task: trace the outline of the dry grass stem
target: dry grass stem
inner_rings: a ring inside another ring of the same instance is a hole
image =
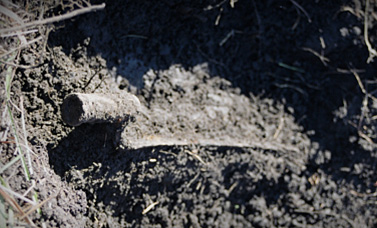
[[[368,48],[369,56],[367,60],[367,63],[369,63],[373,61],[374,57],[376,57],[377,55],[377,51],[374,49],[369,41],[368,30],[368,18],[369,12],[368,14],[369,8],[369,0],[366,0],[366,3],[364,17],[364,40],[367,47]]]
[[[30,151],[32,151],[28,145],[27,136],[27,132],[26,128],[25,119],[23,100],[23,96],[20,97],[21,120],[22,128],[24,139],[24,146],[26,147],[26,151],[25,151],[28,162],[28,166],[30,174],[31,175],[33,175],[34,171],[33,170],[31,157],[30,153],[31,155]]]
[[[274,140],[275,138],[276,140],[279,135],[284,126],[285,120],[284,122],[284,117],[280,118],[280,120],[279,125],[273,136]]]
[[[75,17],[79,15],[98,10],[104,9],[105,5],[105,3],[100,4],[102,5],[96,5],[90,6],[73,11],[62,15],[56,16],[49,18],[37,21],[35,21],[23,24],[23,25],[10,28],[0,29],[0,33],[7,33],[16,31],[28,28],[47,24],[57,22]]]
[[[322,65],[327,66],[327,63],[331,61],[321,53],[321,54],[314,50],[310,48],[304,47],[305,48],[301,48],[305,51],[307,51],[311,53],[320,59],[320,61],[324,64]]]
[[[157,202],[154,202],[144,209],[142,212],[143,215],[147,213],[151,210],[158,204],[159,204],[158,200]]]
[[[2,58],[13,53],[29,46],[32,44],[37,42],[41,40],[43,37],[40,36],[40,37],[34,39],[30,41],[25,44],[23,44],[14,49],[12,49],[8,51],[7,52],[0,55],[0,58]],[[18,65],[13,63],[14,66],[18,66]]]
[[[355,70],[351,69],[351,71],[353,74],[358,83],[359,86],[363,94],[366,95],[367,93],[362,83],[359,75]]]
[[[24,99],[21,95],[18,103],[13,99],[12,88],[12,83],[16,70],[20,68],[27,69],[34,67],[30,65],[20,65],[20,59],[21,51],[26,50],[31,52],[35,58],[42,58],[44,53],[50,28],[42,26],[44,25],[64,20],[86,13],[105,8],[105,4],[97,5],[90,5],[90,3],[84,0],[82,1],[70,2],[68,13],[61,15],[43,19],[44,13],[48,10],[45,3],[32,6],[26,2],[26,10],[7,0],[0,2],[0,18],[2,23],[0,31],[0,38],[5,41],[0,48],[0,63],[4,65],[5,85],[5,100],[3,108],[2,119],[1,124],[7,127],[1,133],[0,142],[0,154],[5,144],[14,144],[8,150],[15,156],[5,161],[1,161],[0,174],[5,175],[4,171],[20,162],[24,171],[24,179],[22,183],[26,184],[27,188],[26,192],[22,193],[18,190],[12,190],[7,182],[11,180],[13,174],[5,176],[0,176],[0,196],[1,200],[0,205],[1,219],[7,219],[5,223],[0,223],[12,226],[17,224],[20,225],[22,220],[26,221],[30,226],[35,226],[32,221],[28,216],[36,210],[40,213],[40,207],[53,197],[52,196],[38,204],[38,196],[35,190],[36,182],[30,178],[35,173],[33,167],[32,154],[36,154],[29,145],[26,118],[26,111],[24,108]],[[25,213],[24,211],[14,198],[18,198],[32,208]],[[34,43],[42,47],[37,50],[30,48]],[[37,19],[33,14],[25,11],[40,13]],[[12,211],[16,211],[20,216],[16,216]],[[32,196],[33,200],[29,199],[28,196]],[[72,9],[78,7],[77,11]],[[15,168],[11,173],[14,173]]]
[[[35,205],[24,214],[22,216],[20,219],[22,220],[24,219],[33,212],[37,210],[41,207],[46,203],[52,199],[53,198],[57,196],[58,194],[56,195],[52,195],[48,198],[39,203],[40,204]]]
[[[296,2],[297,1],[291,0],[292,4],[296,6],[299,10],[303,12],[307,18],[309,23],[313,22],[312,21],[311,18],[305,9]]]
[[[32,205],[35,205],[35,202],[31,200],[16,192],[12,191],[12,190],[1,185],[0,186],[0,190],[4,190],[3,191],[16,197]]]
[[[1,185],[0,186],[0,194],[4,199],[4,200],[10,204],[12,208],[16,209],[21,216],[24,216],[25,214],[20,205],[8,194],[7,193]],[[26,216],[24,218],[26,222],[30,225],[35,226],[31,219]],[[13,219],[11,215],[9,219]]]
[[[5,38],[14,36],[19,35],[26,35],[38,32],[38,30],[36,29],[31,29],[33,30],[28,30],[20,32],[21,31],[19,31],[12,33],[4,34],[0,34],[0,37]]]
[[[207,163],[203,161],[203,159],[197,154],[193,152],[188,150],[184,150],[185,152],[192,156],[204,165],[207,165]]]

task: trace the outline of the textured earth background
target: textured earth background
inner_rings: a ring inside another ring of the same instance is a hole
[[[126,1],[106,1],[106,9],[54,24],[43,57],[34,59],[32,49],[21,53],[22,64],[39,63],[37,67],[17,70],[11,87],[16,99],[23,99],[28,139],[34,150],[33,159],[35,186],[41,201],[53,197],[41,207],[42,213],[31,215],[37,226],[56,227],[377,227],[377,134],[376,130],[377,98],[376,62],[367,62],[369,55],[364,32],[365,1],[282,1],[278,0],[262,1],[236,0]],[[73,92],[107,93],[127,91],[138,97],[143,107],[141,111],[121,134],[122,139],[116,139],[118,128],[117,124],[98,124],[70,127],[61,120],[60,109],[64,97]],[[371,0],[368,15],[368,41],[377,48],[377,4]],[[5,171],[14,174],[9,185],[20,192],[28,190],[21,182],[21,166]],[[2,162],[12,155],[2,143]],[[137,148],[127,147],[131,143],[137,144]]]

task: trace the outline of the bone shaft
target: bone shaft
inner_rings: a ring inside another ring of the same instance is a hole
[[[63,121],[72,126],[78,126],[84,123],[95,123],[112,122],[125,119],[125,118],[136,114],[140,107],[140,103],[137,97],[124,91],[123,93],[111,94],[94,94],[74,93],[69,95],[64,99],[61,110]]]

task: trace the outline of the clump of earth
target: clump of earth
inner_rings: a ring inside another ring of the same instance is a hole
[[[12,90],[23,95],[29,141],[36,148],[35,161],[36,188],[41,200],[53,196],[42,208],[42,213],[33,217],[36,224],[51,227],[311,227],[376,227],[377,168],[376,133],[375,62],[367,63],[368,53],[362,33],[364,18],[358,14],[364,4],[356,1],[306,2],[284,1],[251,2],[245,1],[211,1],[137,1],[107,2],[104,10],[82,16],[57,24],[51,33],[42,64],[35,68],[19,69],[15,77]],[[137,95],[142,108],[123,129],[115,123],[88,124],[72,127],[61,120],[61,106],[64,98],[71,93],[116,93],[122,91]],[[24,52],[22,56],[25,63],[33,61],[31,53]],[[371,31],[369,38],[373,45],[377,36]],[[369,29],[374,32],[376,23],[371,19]]]

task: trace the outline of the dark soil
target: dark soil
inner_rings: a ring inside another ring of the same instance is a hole
[[[14,80],[13,92],[22,94],[26,111],[29,140],[40,151],[35,155],[37,188],[41,200],[57,195],[42,207],[42,213],[34,217],[35,223],[52,227],[377,227],[377,193],[377,134],[376,127],[377,101],[375,97],[376,85],[376,62],[367,63],[368,53],[363,34],[364,2],[352,1],[237,1],[233,6],[227,1],[206,0],[202,1],[106,1],[106,9],[56,24],[50,35],[46,53],[38,68],[19,69]],[[120,127],[117,123],[86,124],[76,127],[70,127],[62,121],[60,110],[64,97],[73,92],[94,93],[109,93],[127,91],[138,96],[143,108],[118,136]],[[373,47],[377,47],[377,23],[371,13],[368,38]],[[23,52],[23,64],[30,63],[29,53]],[[377,10],[377,5],[371,0],[371,12]]]

